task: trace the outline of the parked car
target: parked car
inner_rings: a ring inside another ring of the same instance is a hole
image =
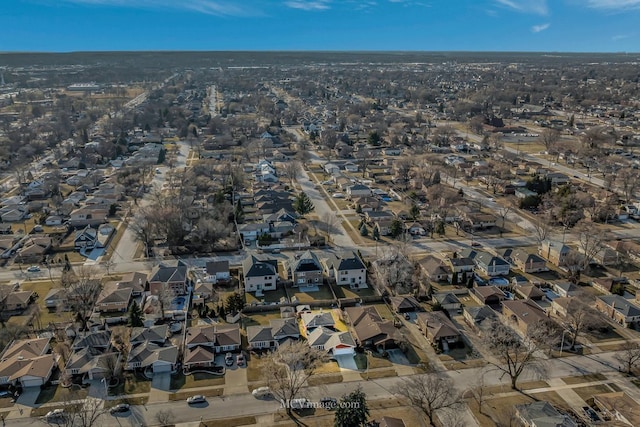
[[[272,394],[269,387],[265,386],[264,387],[260,387],[255,389],[252,391],[252,395],[257,398],[263,398],[269,396],[273,395]]]
[[[64,420],[65,416],[65,414],[64,409],[59,408],[48,412],[45,416],[45,419],[49,422],[56,422]]]
[[[207,402],[205,396],[201,395],[195,395],[190,397],[186,400],[188,404],[195,404]]]
[[[0,391],[0,398],[11,397],[14,395],[11,392],[7,391]]]
[[[27,268],[27,272],[39,272],[41,271],[39,267],[37,266],[29,266],[31,267]]]
[[[233,354],[231,353],[226,353],[225,358],[225,365],[228,366],[232,366],[233,364]]]
[[[238,355],[236,359],[236,362],[238,366],[244,366],[246,362],[244,355],[242,353]]]
[[[115,406],[110,409],[110,413],[113,414],[122,413],[130,411],[130,405],[125,403],[123,403]]]
[[[343,193],[335,193],[331,196],[334,198],[343,198],[345,197]]]
[[[323,397],[320,401],[322,407],[326,409],[331,410],[336,408],[338,403],[336,398],[330,397]]]

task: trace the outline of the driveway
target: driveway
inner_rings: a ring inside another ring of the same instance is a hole
[[[388,349],[387,352],[389,356],[389,361],[390,361],[395,364],[406,365],[411,365],[411,364],[406,357],[402,350],[398,349]]]
[[[338,355],[336,356],[335,357],[336,361],[341,369],[345,369],[350,370],[357,371],[358,369],[353,355]]]
[[[165,373],[157,373],[153,375],[151,387],[155,389],[166,391],[170,391],[171,377],[171,373],[167,372]]]

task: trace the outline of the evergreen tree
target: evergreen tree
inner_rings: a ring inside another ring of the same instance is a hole
[[[360,204],[357,204],[355,211],[358,214],[362,214],[362,208]]]
[[[157,163],[160,164],[164,163],[164,162],[166,158],[166,150],[163,148],[162,148],[159,153]]]
[[[420,215],[420,208],[415,204],[413,204],[410,210],[410,217],[414,220],[416,220]]]
[[[372,236],[375,241],[379,240],[380,238],[379,230],[377,226],[376,225],[373,229]]]
[[[368,235],[368,229],[364,223],[360,229],[360,235],[364,237],[367,237]]]
[[[245,213],[244,212],[241,202],[241,200],[238,200],[235,207],[235,219],[237,223],[241,223],[244,222]]]
[[[308,196],[305,192],[300,192],[296,198],[293,205],[295,211],[302,216],[307,214],[314,210],[314,206]]]
[[[442,236],[443,235],[445,234],[445,226],[443,221],[438,221],[435,225],[435,232]]]
[[[340,405],[337,407],[334,420],[334,427],[361,427],[366,425],[369,415],[369,411],[366,400],[366,395],[362,390],[360,386],[357,389],[349,394],[342,397]]]
[[[404,230],[404,226],[403,222],[397,219],[395,219],[391,224],[390,229],[390,233],[393,238],[397,237],[401,234],[402,234]]]
[[[238,293],[234,292],[234,293],[228,296],[226,300],[226,306],[227,310],[231,313],[236,313],[241,310],[244,306],[244,300],[243,296]]]
[[[142,327],[144,318],[142,310],[138,303],[134,300],[130,308],[129,312],[129,316],[128,325],[131,327]]]

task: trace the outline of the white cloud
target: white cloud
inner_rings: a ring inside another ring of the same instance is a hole
[[[633,36],[633,34],[618,34],[620,35],[615,35],[611,37],[612,42],[613,41],[617,41],[622,40],[629,38]]]
[[[301,0],[291,0],[285,2],[285,5],[291,8],[304,10],[308,11],[312,11],[325,10],[330,8],[330,0],[317,0],[313,1]]]
[[[529,13],[543,15],[548,15],[548,9],[547,0],[495,0],[498,4],[504,7],[521,12],[525,13]]]
[[[640,8],[640,0],[587,0],[587,5],[592,8],[603,9],[609,9],[613,10],[618,9],[624,10],[625,9],[635,9]]]
[[[253,15],[257,14],[256,11],[229,0],[181,0],[177,1],[171,0],[61,0],[65,2],[84,5],[105,6],[112,6],[142,9],[154,9],[189,10],[205,14],[220,16],[232,16]]]
[[[535,25],[531,27],[532,32],[537,33],[541,32],[549,28],[551,24],[549,23],[544,23],[546,24]]]

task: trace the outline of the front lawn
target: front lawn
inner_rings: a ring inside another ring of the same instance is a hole
[[[223,388],[217,388],[213,389],[209,389],[198,391],[197,393],[188,391],[182,391],[174,393],[169,394],[169,401],[175,401],[186,400],[187,398],[196,394],[205,396],[206,397],[218,397],[223,395]]]
[[[326,374],[322,375],[313,375],[307,380],[308,386],[315,386],[328,384],[339,383],[343,381],[343,376],[340,374]]]
[[[50,386],[42,389],[35,402],[37,404],[41,404],[53,402],[65,402],[85,399],[88,393],[87,388],[81,388],[80,386],[74,385],[68,388],[58,385],[56,386]]]
[[[201,387],[222,386],[225,384],[225,380],[224,376],[201,372],[197,372],[189,375],[183,375],[182,373],[178,373],[171,376],[171,381],[170,388],[173,390],[185,389]]]
[[[248,425],[252,425],[256,424],[257,420],[254,416],[242,416],[238,417],[230,418],[208,421],[204,421],[201,425],[203,427],[238,427]]]
[[[125,373],[124,377],[120,381],[118,385],[109,389],[109,395],[113,396],[130,395],[145,393],[149,393],[151,386],[151,381],[141,378],[131,373]]]

